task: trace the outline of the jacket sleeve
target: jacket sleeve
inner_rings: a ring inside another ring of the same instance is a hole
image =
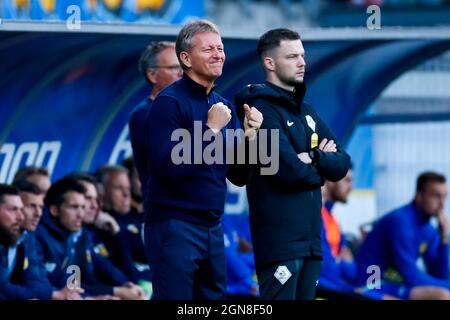
[[[36,264],[37,261],[33,255],[32,248],[26,247],[26,259],[28,259],[27,268],[23,272],[21,283],[12,283],[0,265],[0,299],[15,300],[23,300],[34,299],[49,300],[51,299],[53,290],[49,283],[40,278],[38,267]],[[16,263],[24,264],[24,261],[16,261]]]
[[[98,283],[93,284],[89,283],[82,284],[82,288],[86,291],[85,292],[82,296],[84,297],[102,295],[114,295],[114,288],[113,286],[109,286]]]
[[[318,158],[316,165],[318,171],[321,176],[327,180],[331,181],[336,182],[344,178],[350,168],[350,157],[338,142],[335,136],[325,123],[315,111],[311,111],[316,114],[316,118],[318,121],[319,143],[325,138],[329,141],[329,140],[333,140],[336,144],[337,150],[336,152],[324,152],[320,150],[317,150]]]
[[[436,232],[435,236],[429,246],[424,256],[424,261],[426,265],[427,271],[432,275],[440,279],[448,279],[449,275],[449,244],[443,244],[438,233]]]
[[[239,187],[242,187],[246,185],[253,169],[254,169],[254,166],[250,164],[246,163],[242,164],[233,163],[233,164],[228,165],[227,178],[230,182]],[[248,141],[245,141],[244,144],[248,145]],[[248,150],[248,146],[244,146],[247,150]]]
[[[94,250],[93,255],[93,261],[95,273],[98,279],[102,280],[106,283],[117,286],[121,286],[125,283],[130,281],[126,275],[114,265],[112,263],[108,258],[102,256]]]
[[[395,220],[393,220],[388,231],[391,235],[392,239],[391,243],[392,245],[394,261],[396,266],[407,284],[411,286],[418,286],[425,285],[442,287],[450,290],[450,282],[447,280],[442,280],[427,274],[421,271],[416,264],[415,255],[416,249],[413,237],[410,233],[411,231],[407,230],[404,226],[403,220],[399,217],[395,217]]]
[[[242,187],[246,184],[255,165],[249,162],[250,143],[256,143],[256,141],[250,142],[245,138],[242,123],[238,118],[238,114],[237,114],[233,105],[228,106],[233,109],[232,117],[231,121],[233,122],[232,126],[235,132],[242,133],[232,137],[234,140],[232,145],[234,150],[233,151],[233,162],[228,164],[227,179],[235,185]],[[231,139],[230,137],[226,137],[228,144]],[[228,148],[227,153],[228,155]]]
[[[33,289],[28,287],[24,285],[13,284],[7,279],[5,275],[0,275],[0,298],[7,300],[22,300],[37,299],[36,295]]]
[[[4,299],[7,300],[16,300],[41,299],[51,299],[51,291],[50,294],[50,298],[47,294],[45,297],[36,292],[35,288],[39,283],[34,275],[30,274],[31,270],[26,270],[25,278],[21,284],[12,283],[4,269],[3,271],[0,265],[0,300]]]
[[[255,104],[263,114],[264,119],[262,124],[261,129],[266,129],[263,133],[259,130],[258,135],[259,142],[258,145],[259,149],[261,148],[262,143],[267,143],[267,152],[271,168],[269,172],[274,172],[273,177],[278,181],[287,186],[301,186],[306,189],[314,189],[322,186],[323,180],[315,166],[303,163],[298,157],[283,129],[281,117],[271,108],[266,107],[262,104]],[[267,169],[268,165],[264,165],[259,169],[261,174],[263,174],[262,169]],[[278,144],[278,155],[275,149]],[[262,138],[261,134],[268,135]],[[257,151],[261,154],[261,149]]]
[[[128,231],[125,224],[121,224],[121,230],[117,235],[113,236],[113,240],[114,246],[113,250],[115,257],[115,262],[120,271],[132,282],[136,283],[140,280],[145,279],[145,275],[138,271],[136,267],[135,260],[131,248],[135,246],[133,239],[133,235]]]
[[[47,277],[47,274],[42,257],[40,255],[40,251],[38,248],[37,242],[33,234],[29,234],[28,237],[30,237],[28,250],[30,271],[27,275],[27,281],[29,281],[31,287],[33,287],[36,297],[37,298],[43,300],[51,300],[54,289]]]

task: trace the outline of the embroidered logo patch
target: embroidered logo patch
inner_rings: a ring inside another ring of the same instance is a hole
[[[282,265],[284,266],[278,266],[274,274],[275,277],[283,286],[287,281],[292,275],[291,273],[286,266]]]
[[[104,245],[105,244],[101,243],[94,247],[94,249],[95,253],[103,257],[108,257],[109,255],[109,253],[107,249]]]
[[[424,254],[427,250],[428,248],[428,244],[426,242],[422,242],[420,245],[419,250],[420,254]]]
[[[139,229],[136,225],[132,224],[131,224],[127,225],[128,232],[129,231],[134,234],[139,234]]]
[[[55,269],[57,265],[56,264],[56,263],[51,262],[47,262],[45,263],[45,267],[47,271],[47,272],[52,273]]]
[[[309,115],[306,115],[305,117],[308,125],[315,133],[316,124],[312,117]]]

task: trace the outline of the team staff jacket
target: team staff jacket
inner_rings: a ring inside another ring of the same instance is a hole
[[[54,218],[46,210],[36,232],[36,236],[38,244],[38,249],[46,268],[48,277],[51,283],[54,287],[61,288],[67,285],[67,281],[69,276],[73,275],[73,269],[69,268],[71,266],[79,266],[81,274],[81,286],[85,291],[85,295],[94,295],[113,294],[113,287],[123,285],[127,278],[120,272],[104,257],[96,253],[94,244],[91,233],[86,230],[82,230],[76,234],[68,231],[63,228],[58,221]]]
[[[122,214],[112,211],[107,211],[116,220],[120,227],[119,234],[113,235],[110,233],[102,232],[101,236],[107,248],[111,253],[111,261],[133,282],[138,283],[140,280],[151,281],[151,276],[148,259],[147,258],[142,237],[142,223],[137,220],[130,213],[126,214]]]
[[[146,223],[156,223],[163,220],[173,218],[204,226],[213,226],[218,224],[224,209],[226,190],[226,178],[238,185],[245,183],[245,177],[240,180],[241,173],[239,168],[227,165],[224,151],[221,163],[217,162],[208,165],[204,160],[205,149],[216,139],[221,139],[224,147],[226,143],[226,129],[240,129],[241,125],[237,118],[234,106],[216,92],[214,88],[207,94],[206,88],[184,75],[181,79],[166,88],[159,93],[146,117],[147,143],[147,156],[149,160],[149,175],[146,201],[149,202],[149,213],[146,218]],[[222,135],[214,135],[212,130],[207,127],[208,112],[212,105],[220,102],[228,106],[232,111],[232,119],[225,128],[221,130]],[[185,151],[175,153],[185,156],[187,151],[188,163],[175,163],[172,157],[174,148],[181,143],[185,143]],[[181,132],[188,132],[191,137],[181,138]],[[209,137],[209,141],[201,139],[204,134]]]
[[[240,107],[245,102],[261,111],[264,118],[261,129],[267,129],[267,143],[272,140],[272,129],[278,129],[279,161],[279,170],[273,175],[262,175],[259,169],[254,168],[247,184],[247,191],[249,203],[252,238],[254,244],[256,268],[260,268],[267,264],[280,261],[311,256],[321,257],[321,232],[322,228],[321,209],[321,187],[325,180],[338,181],[344,177],[350,166],[350,158],[337,142],[333,134],[311,106],[302,102],[306,89],[304,84],[299,85],[293,93],[267,82],[263,84],[249,85],[236,95],[236,107]],[[316,162],[312,164],[306,164],[299,160],[298,154],[311,151],[324,138],[336,141],[337,152],[329,153],[323,152],[315,148]],[[262,139],[260,130],[258,139]],[[276,157],[269,151],[270,157]],[[268,150],[274,149],[269,145]]]
[[[449,272],[449,246],[441,241],[438,231],[432,225],[429,217],[418,209],[414,202],[413,202],[387,214],[377,221],[363,243],[355,259],[358,270],[357,284],[363,284],[367,281],[369,266],[375,265],[379,267],[384,280],[392,282],[402,283],[410,287],[419,286],[436,286],[450,289]],[[423,272],[418,266],[419,259],[423,259],[427,273]]]
[[[0,244],[0,300],[26,300],[30,299],[51,300],[53,289],[44,272],[44,267],[37,254],[34,233],[26,233],[18,244],[16,254],[14,266],[12,272],[8,276],[7,267],[7,261],[8,247]]]

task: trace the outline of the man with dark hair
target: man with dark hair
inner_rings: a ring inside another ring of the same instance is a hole
[[[445,176],[433,172],[425,172],[418,176],[415,196],[412,202],[385,215],[375,222],[372,230],[367,236],[355,258],[357,269],[356,285],[365,285],[371,273],[367,274],[369,266],[377,266],[381,279],[375,283],[369,283],[376,289],[403,299],[450,299],[449,262],[449,229],[448,220],[444,211],[444,206],[448,193]],[[432,219],[437,219],[437,228],[432,225]],[[418,266],[422,263],[424,269]]]
[[[38,186],[43,194],[45,194],[49,188],[51,184],[50,178],[49,177],[49,173],[47,169],[43,167],[26,166],[19,169],[16,173],[13,180],[13,184],[14,184],[20,181],[25,180]]]
[[[128,299],[129,295],[122,295],[123,288],[120,284],[110,283],[103,281],[107,276],[98,269],[95,262],[97,257],[89,234],[81,231],[86,208],[86,189],[82,184],[71,178],[64,178],[54,183],[49,189],[45,198],[45,203],[48,211],[43,217],[42,222],[36,233],[43,259],[48,272],[49,279],[53,285],[58,287],[68,285],[85,289],[87,295],[100,299],[113,299],[114,297]],[[129,288],[135,292],[132,298],[143,299],[143,292],[138,288]]]
[[[304,82],[305,68],[305,52],[298,33],[287,29],[274,29],[263,34],[258,41],[257,50],[266,74],[266,82],[262,84],[248,85],[236,96],[236,106],[246,103],[253,105],[261,111],[264,117],[264,122],[261,129],[265,129],[271,142],[273,132],[278,132],[279,160],[279,169],[275,175],[263,175],[254,171],[247,183],[247,193],[249,202],[250,222],[261,299],[314,299],[316,285],[321,269],[321,193],[320,188],[326,180],[336,181],[344,177],[350,165],[350,158],[339,145],[331,131],[311,106],[303,102],[306,89]]]
[[[49,279],[54,286],[59,287],[65,286],[68,275],[65,270],[71,265],[78,264],[74,262],[76,250],[76,244],[79,238],[85,212],[85,199],[84,195],[86,191],[82,185],[71,179],[62,179],[53,184],[48,191],[45,198],[46,211],[43,216],[41,223],[36,231],[36,236],[39,244],[41,256],[42,256],[47,270]]]
[[[367,299],[393,299],[393,296],[385,295],[381,292],[375,292],[366,288],[358,288],[352,283],[355,276],[356,268],[354,261],[353,254],[337,220],[332,212],[332,209],[335,203],[347,203],[349,194],[352,190],[353,171],[351,167],[344,178],[336,182],[326,181],[322,189],[322,198],[323,202],[322,213],[323,226],[322,239],[322,246],[323,266],[318,285],[318,293],[319,297],[330,298],[337,297],[351,299],[362,299],[363,297]]]
[[[7,299],[28,299],[35,298],[39,293],[32,290],[32,285],[37,285],[39,280],[36,273],[27,271],[29,265],[16,266],[17,253],[21,238],[21,225],[25,217],[22,212],[23,204],[19,195],[19,191],[15,187],[8,185],[0,184],[0,300]],[[20,246],[19,255],[26,256],[23,250],[23,246]],[[15,275],[16,271],[21,273],[19,280],[19,275]]]
[[[0,291],[4,291],[6,299],[28,299],[32,298],[39,299],[67,300],[81,299],[80,294],[82,290],[65,286],[60,290],[53,288],[48,279],[43,262],[37,252],[36,242],[34,234],[42,215],[43,205],[43,194],[37,186],[25,180],[19,180],[13,185],[18,189],[23,205],[23,211],[24,218],[21,224],[21,235],[15,245],[9,247],[9,252],[14,252],[13,258],[14,264],[12,267],[13,271],[9,275],[9,279],[5,282],[0,281]],[[4,272],[0,270],[0,274]]]
[[[145,189],[147,186],[147,180],[149,175],[148,170],[148,166],[146,157],[145,124],[145,120],[146,114],[151,107],[154,100],[160,91],[177,80],[182,76],[182,71],[175,52],[175,43],[171,42],[162,41],[160,42],[153,42],[147,46],[141,56],[138,64],[139,70],[143,75],[145,79],[152,87],[151,94],[135,108],[131,114],[129,122],[129,134],[137,169],[141,183],[141,188]],[[141,191],[144,197],[146,193]]]
[[[98,193],[97,186],[98,181],[96,180],[94,176],[88,173],[79,172],[75,172],[66,176],[66,178],[70,178],[76,180],[85,186],[87,190],[85,196],[87,204],[86,209],[84,220],[83,222],[107,233],[116,234],[120,231],[120,227],[115,219],[109,214],[101,210],[100,209]]]
[[[214,82],[221,76],[225,58],[224,47],[217,27],[207,20],[194,20],[185,24],[179,33],[176,42],[177,56],[184,71],[184,76],[161,92],[156,99],[146,118],[146,154],[150,175],[144,200],[149,204],[145,222],[145,238],[148,255],[154,274],[153,281],[154,299],[223,299],[225,295],[225,280],[226,267],[224,257],[224,238],[220,219],[224,209],[227,176],[235,184],[243,184],[239,173],[223,162],[207,165],[203,158],[203,152],[207,147],[206,143],[202,144],[188,156],[189,160],[177,165],[171,156],[177,143],[172,138],[172,134],[178,129],[202,139],[204,134],[225,145],[225,129],[237,129],[241,127],[235,116],[234,107],[214,90]],[[244,124],[249,136],[254,134],[261,124],[262,117],[256,109],[246,106],[246,120]]]
[[[24,216],[22,212],[23,204],[20,198],[19,192],[17,188],[9,185],[4,184],[0,184],[0,210],[1,225],[0,232],[0,242],[4,245],[11,245],[15,244],[20,237],[21,233],[21,224],[24,220]]]
[[[103,237],[108,236],[112,237],[116,235],[109,228],[96,224],[100,211],[98,204],[98,194],[96,188],[96,181],[94,177],[86,173],[72,173],[66,177],[76,180],[85,187],[86,191],[85,195],[86,201],[86,206],[85,215],[83,221],[84,225],[83,232],[89,238],[93,253],[93,261],[95,272],[98,277],[102,282],[116,286],[114,295],[126,299],[135,299],[139,297],[135,292],[142,294],[142,290],[135,285],[119,268],[112,263],[111,254],[103,242]]]
[[[428,183],[433,182],[437,183],[442,186],[446,184],[446,177],[438,173],[429,171],[430,172],[425,172],[419,175],[416,182],[416,195],[420,193],[421,194],[423,194],[428,186]],[[439,207],[439,209],[443,209],[443,207]],[[438,203],[442,206],[444,205],[440,203]],[[427,204],[428,207],[431,204]],[[432,210],[431,207],[430,210]]]

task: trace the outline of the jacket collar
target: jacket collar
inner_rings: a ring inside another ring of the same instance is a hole
[[[430,222],[430,219],[431,217],[421,210],[419,208],[416,202],[414,200],[411,204],[412,208],[413,208],[413,212],[417,222],[420,224],[425,224]]]
[[[41,221],[42,225],[48,230],[48,232],[57,238],[61,240],[65,240],[70,236],[71,232],[63,228],[57,219],[52,216],[49,211],[49,210],[44,209],[44,210]]]
[[[210,94],[205,93],[207,92],[207,88],[191,79],[188,75],[184,74],[181,80],[180,79],[180,84],[184,87],[191,93],[195,96],[201,98],[205,98],[212,94],[215,89],[216,89],[217,85],[214,84],[209,93]]]
[[[296,110],[300,110],[301,106],[303,102],[306,91],[306,86],[305,82],[299,84],[295,87],[293,92],[287,90],[265,80],[266,87],[267,86],[273,90],[278,94],[279,98],[285,102],[283,105],[287,106]]]

